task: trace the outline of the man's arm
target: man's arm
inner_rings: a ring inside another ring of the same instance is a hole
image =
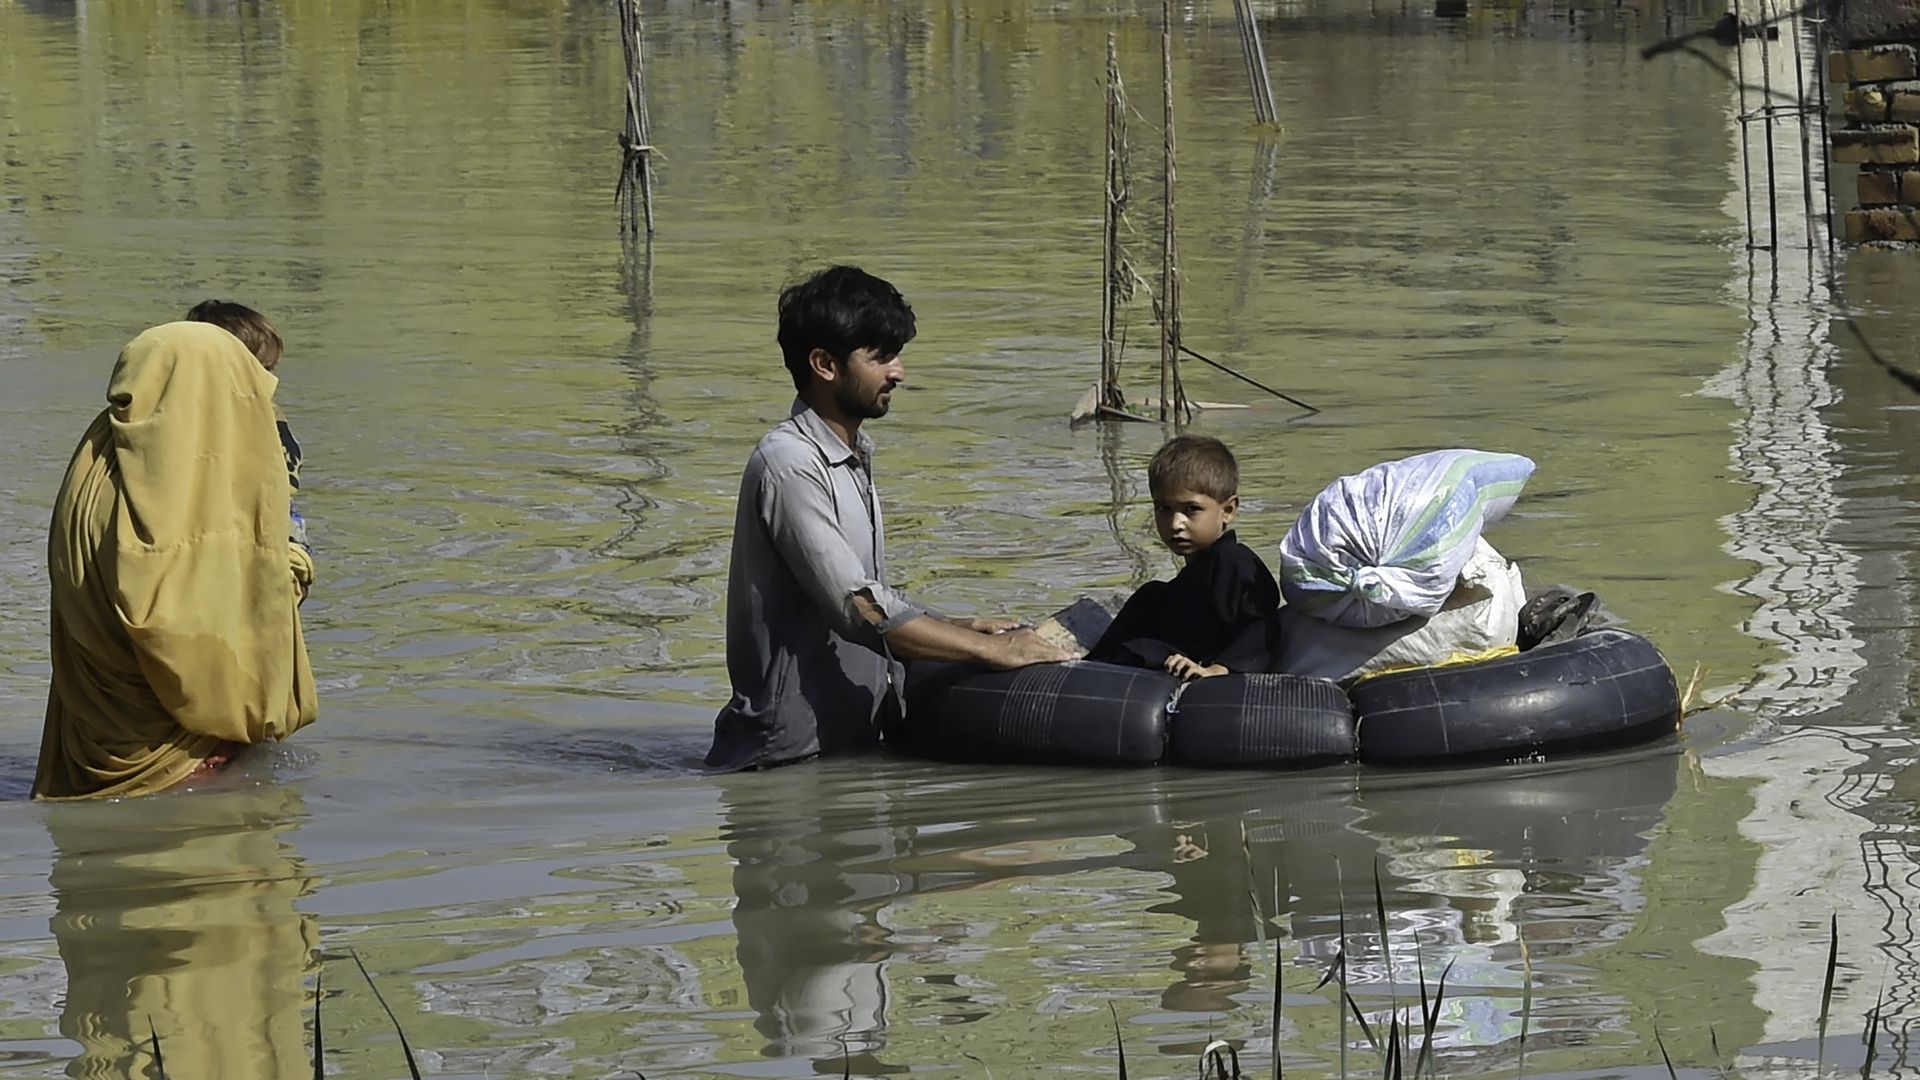
[[[928,614],[952,625],[975,632],[985,634],[998,634],[1021,629],[1033,629],[1032,625],[1011,619],[992,617],[964,616],[948,616],[929,611]]]
[[[1029,630],[985,634],[925,613],[899,593],[869,576],[834,521],[826,479],[806,468],[764,474],[758,486],[758,510],[776,547],[803,588],[843,638],[873,647],[881,646],[902,659],[970,661],[1002,669],[1070,659],[1071,655],[1041,640]]]
[[[1074,659],[1072,654],[1047,642],[1029,628],[993,633],[981,632],[944,618],[924,614],[899,623],[881,632],[889,651],[901,659],[970,662],[1000,669],[1010,669],[1039,663],[1058,662]],[[854,593],[853,606],[862,617],[878,629],[886,615],[865,591]]]

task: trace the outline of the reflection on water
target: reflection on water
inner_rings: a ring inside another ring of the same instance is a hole
[[[81,1046],[65,1073],[75,1078],[144,1076],[152,1066],[151,1040],[156,1034],[170,1076],[292,1077],[300,1074],[306,1053],[304,982],[317,960],[317,921],[294,908],[315,884],[284,834],[305,812],[298,792],[283,790],[247,800],[216,796],[144,799],[137,816],[116,805],[57,804],[47,808],[47,828],[57,852],[49,883],[57,905],[50,926],[67,977],[58,1031]]]
[[[1711,23],[1718,7],[1477,3],[1466,20],[1436,20],[1418,3],[1260,3],[1285,130],[1253,132],[1229,5],[1184,4],[1177,38],[1186,334],[1202,350],[1327,410],[1297,423],[1285,406],[1202,415],[1241,454],[1244,538],[1271,549],[1300,504],[1332,476],[1435,444],[1524,450],[1542,467],[1497,541],[1533,580],[1591,583],[1688,673],[1697,662],[1772,726],[1696,717],[1682,743],[1615,758],[1463,773],[1280,775],[960,769],[880,759],[709,781],[693,772],[722,686],[720,596],[739,465],[790,395],[771,340],[774,293],[801,269],[850,258],[899,281],[922,316],[906,398],[875,432],[904,587],[954,611],[1042,612],[1166,572],[1142,499],[1157,424],[1069,431],[1063,415],[1096,370],[1100,81],[1110,26],[1137,99],[1151,99],[1158,5],[966,1],[648,4],[662,229],[652,250],[619,251],[611,196],[622,81],[608,9],[587,3],[0,4],[0,613],[0,1060],[13,1076],[138,1069],[149,1011],[184,1075],[292,1075],[315,941],[364,955],[434,1070],[445,1075],[799,1075],[915,1069],[1113,1072],[1114,1014],[1143,1075],[1182,1075],[1211,1034],[1264,1054],[1278,969],[1288,1067],[1337,1069],[1342,1008],[1314,983],[1342,948],[1370,1024],[1450,961],[1443,1072],[1516,1068],[1523,973],[1534,969],[1530,1072],[1656,1069],[1655,1030],[1682,1066],[1740,1052],[1804,1063],[1831,912],[1850,944],[1836,1015],[1859,1017],[1882,955],[1910,1012],[1914,781],[1916,399],[1828,318],[1843,312],[1911,370],[1917,262],[1859,253],[1826,275],[1742,248],[1731,88],[1704,64],[1637,58],[1647,37]],[[209,293],[239,295],[274,315],[290,339],[280,393],[313,447],[306,501],[324,577],[306,613],[326,711],[304,737],[193,798],[70,810],[21,805],[46,693],[41,536],[59,473],[125,339]],[[329,1042],[343,1076],[392,1073],[398,1047],[358,989],[327,998]],[[1138,125],[1138,229],[1154,233],[1150,125]],[[1130,391],[1150,383],[1144,299],[1130,313]],[[228,1044],[190,1036],[209,1014],[245,1024]],[[1196,396],[1231,399],[1239,387],[1193,371]]]
[[[1455,965],[1438,1042],[1468,1060],[1519,1034],[1518,928],[1525,924],[1535,964],[1556,973],[1534,1006],[1535,1054],[1590,1044],[1591,986],[1575,965],[1584,953],[1640,919],[1648,837],[1664,816],[1681,759],[1659,749],[1572,768],[1518,768],[1456,776],[1322,776],[1166,774],[1129,782],[1124,800],[1109,785],[1061,775],[1050,798],[993,771],[898,768],[859,785],[837,770],[795,770],[724,782],[727,852],[733,860],[738,961],[766,1056],[811,1058],[824,1069],[848,1053],[869,1072],[926,1061],[925,1026],[980,1025],[974,1043],[1024,1034],[1008,1006],[1026,1000],[1043,1015],[1096,1015],[1129,992],[1088,975],[1121,975],[1166,1034],[1147,1039],[1162,1054],[1196,1054],[1208,1030],[1264,1055],[1277,949],[1290,996],[1304,993],[1345,945],[1353,995],[1367,1013],[1386,1020],[1390,991]],[[1295,1007],[1287,1036],[1288,1055],[1328,1064],[1337,1010]],[[1012,893],[1066,898],[1065,923],[1001,913],[981,898]],[[1388,908],[1394,963],[1386,965],[1372,899],[1376,866]],[[1087,833],[1067,806],[1097,801],[1104,829]]]
[[[1752,222],[1752,241],[1738,257],[1732,290],[1747,312],[1748,327],[1736,357],[1708,386],[1743,406],[1731,455],[1735,466],[1758,491],[1753,504],[1723,519],[1731,553],[1756,566],[1734,589],[1760,602],[1747,624],[1749,634],[1780,645],[1780,655],[1741,688],[1740,702],[1771,720],[1806,716],[1842,699],[1864,662],[1847,613],[1858,587],[1857,556],[1832,540],[1841,515],[1835,480],[1840,447],[1824,414],[1838,399],[1827,371],[1841,358],[1829,335],[1831,269],[1823,223],[1807,209],[1825,203],[1816,168],[1809,171],[1798,124],[1788,119],[1731,125],[1739,152],[1730,202],[1745,203],[1743,217]],[[1817,77],[1816,59],[1788,33],[1780,41],[1748,40],[1740,46],[1735,66],[1749,85],[1729,87],[1730,109],[1754,109]],[[1763,22],[1785,21],[1787,10],[1762,0],[1754,17]]]
[[[1738,355],[1709,386],[1743,405],[1732,451],[1734,466],[1756,486],[1752,505],[1723,519],[1731,552],[1753,563],[1755,570],[1732,587],[1760,602],[1746,629],[1780,646],[1780,654],[1741,685],[1735,701],[1778,727],[1770,744],[1708,762],[1715,776],[1752,778],[1754,804],[1740,831],[1763,847],[1752,892],[1729,906],[1727,926],[1702,942],[1701,948],[1754,961],[1756,998],[1768,1012],[1763,1039],[1776,1047],[1812,1037],[1822,998],[1830,917],[1856,946],[1875,927],[1883,928],[1876,946],[1895,973],[1883,1011],[1896,1029],[1915,1022],[1912,858],[1872,834],[1873,818],[1887,816],[1886,763],[1911,758],[1910,660],[1915,651],[1911,620],[1888,627],[1885,609],[1910,609],[1908,571],[1876,551],[1875,510],[1859,483],[1884,453],[1862,442],[1858,417],[1886,409],[1896,384],[1840,386],[1864,360],[1851,326],[1873,289],[1838,292],[1820,224],[1802,210],[1824,202],[1793,123],[1749,125],[1735,140],[1749,168],[1756,238],[1771,249],[1738,252],[1733,290],[1750,321]],[[1745,41],[1735,59],[1755,86],[1791,89],[1816,78],[1813,54],[1785,34],[1780,42]],[[1870,967],[1842,969],[1837,999],[1857,1001],[1881,995]],[[1729,89],[1730,108],[1760,100]],[[1837,176],[1837,193],[1851,193],[1850,176]],[[1762,17],[1786,9],[1761,3]]]
[[[728,807],[728,856],[735,862],[733,918],[741,970],[767,1056],[827,1059],[845,1052],[871,1062],[884,1050],[887,1012],[886,965],[895,943],[879,915],[912,885],[892,870],[907,840],[885,811],[887,798],[819,791],[816,772],[810,771],[770,793],[764,784],[723,783],[723,797]]]

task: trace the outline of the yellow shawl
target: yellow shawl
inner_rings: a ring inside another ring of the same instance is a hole
[[[278,383],[229,332],[207,324],[181,322],[152,328],[124,348],[109,380],[109,407],[96,418],[75,452],[56,502],[50,532],[52,682],[34,795],[46,799],[135,795],[161,791],[181,781],[227,743],[252,744],[284,737],[315,719],[316,693],[297,609],[314,572],[306,551],[288,540],[290,491],[274,422],[272,395]]]

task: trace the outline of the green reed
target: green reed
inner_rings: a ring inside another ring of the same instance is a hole
[[[1393,975],[1386,904],[1376,865],[1374,887],[1382,956],[1388,964],[1389,1024],[1384,1032],[1377,1031],[1353,995],[1349,979],[1349,942],[1344,899],[1338,904],[1338,948],[1312,992],[1333,985],[1339,1024],[1339,1078],[1347,1080],[1350,1074],[1349,1017],[1357,1024],[1364,1040],[1378,1057],[1381,1080],[1439,1080],[1436,1033],[1456,957],[1448,959],[1431,991],[1427,982],[1423,952],[1415,942],[1419,1005],[1400,1006]],[[1825,1077],[1825,1048],[1839,966],[1838,915],[1830,918],[1830,937],[1817,1026],[1816,1077]],[[1228,1039],[1212,1039],[1201,1052],[1200,1080],[1246,1080],[1237,1046]],[[1272,950],[1273,1000],[1269,1023],[1271,1080],[1282,1079],[1281,1034],[1284,964],[1276,941]],[[402,1024],[355,949],[346,950],[395,1030],[411,1080],[421,1080],[422,1074]],[[1524,935],[1519,939],[1522,973],[1518,1074],[1524,1077],[1526,1044],[1531,1027],[1534,973]],[[1869,1080],[1880,1051],[1878,1034],[1886,1022],[1884,982],[1873,1007],[1864,1015],[1862,1080]],[[325,1080],[325,1044],[322,1011],[325,962],[316,975],[313,1020],[313,1079]],[[1116,1007],[1108,1003],[1114,1033],[1117,1080],[1128,1080],[1127,1059]],[[1678,1080],[1678,1071],[1656,1022],[1651,1035],[1669,1080]],[[167,1080],[160,1036],[149,1018],[149,1043],[157,1080]],[[1721,1079],[1730,1076],[1715,1030],[1708,1028],[1713,1070]],[[852,1080],[851,1061],[843,1046],[842,1080]],[[1257,889],[1251,889],[1257,924],[1264,921]],[[1893,1064],[1896,1070],[1905,1063],[1904,1051]],[[1407,1061],[1412,1054],[1411,1077],[1407,1077]],[[637,1070],[630,1075],[646,1080]]]

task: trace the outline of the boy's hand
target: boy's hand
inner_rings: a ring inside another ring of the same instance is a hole
[[[1219,664],[1202,665],[1176,652],[1170,656],[1163,667],[1166,672],[1184,681],[1191,681],[1196,679],[1228,674],[1228,669]]]

